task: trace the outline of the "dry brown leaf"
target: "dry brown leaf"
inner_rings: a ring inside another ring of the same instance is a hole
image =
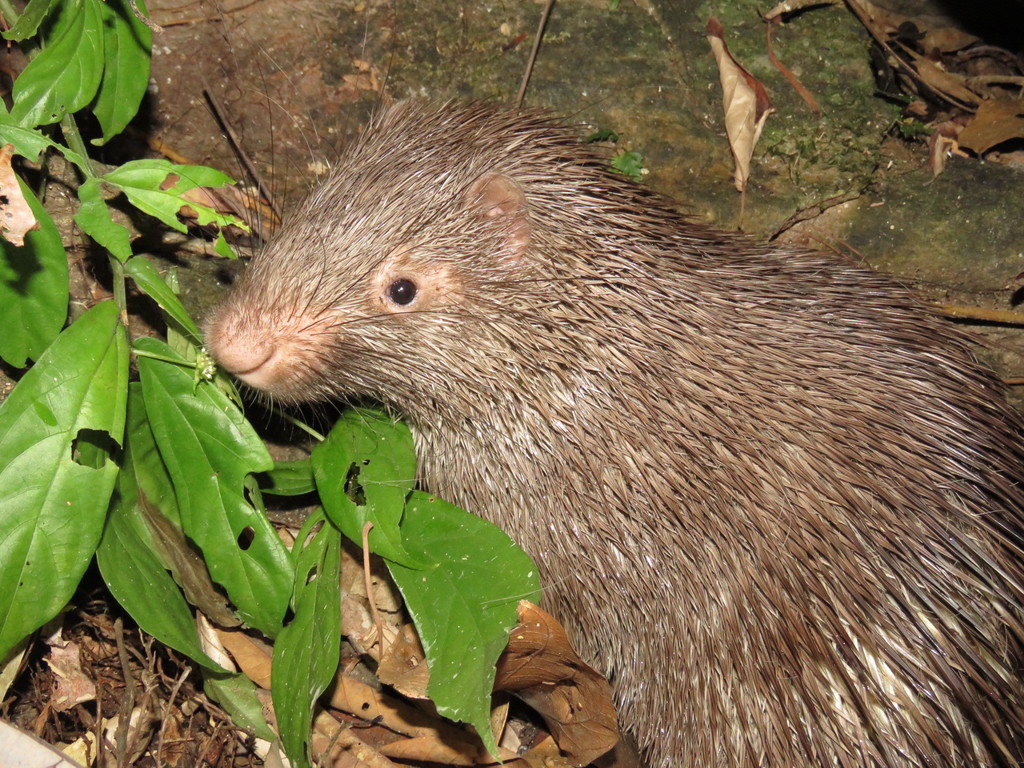
[[[901,14],[867,0],[847,0],[847,3],[879,42],[884,43],[899,35],[911,30],[915,32],[921,50],[929,52],[953,53],[979,41],[978,37],[948,25],[947,20],[940,17],[921,15],[909,16]]]
[[[916,91],[924,90],[923,96],[934,95],[959,108],[972,112],[979,99],[977,93],[966,87],[963,76],[947,72],[935,62],[911,48],[899,39],[902,30],[910,29],[917,30],[921,36],[917,43],[922,46],[922,50],[931,51],[940,46],[962,46],[970,43],[944,27],[933,36],[929,38],[929,26],[923,18],[916,19],[891,12],[867,0],[847,0],[847,5],[887,54],[888,64],[904,76],[917,84]]]
[[[498,662],[495,689],[512,692],[541,715],[562,751],[573,765],[586,765],[614,747],[619,738],[616,718],[609,685],[604,678],[579,658],[564,631],[554,618],[533,604],[524,601],[519,604],[519,626],[511,632],[509,644]]]
[[[959,134],[958,141],[960,146],[968,148],[980,155],[999,144],[1008,140],[1024,138],[1024,101],[1015,99],[985,99],[979,105],[974,117]]]
[[[961,50],[980,41],[978,37],[962,30],[947,26],[932,26],[931,19],[923,19],[919,17],[914,20],[923,34],[921,41],[921,48],[926,51],[938,51],[944,53],[953,53]]]
[[[493,763],[492,757],[482,755],[479,746],[465,739],[462,744],[452,744],[441,741],[436,737],[419,737],[403,739],[381,746],[378,750],[386,757],[404,762],[426,762],[449,766],[474,766],[482,762]]]
[[[917,77],[924,85],[953,104],[968,111],[973,111],[979,101],[979,95],[964,85],[965,77],[947,72],[934,62],[899,42],[893,44],[897,46],[910,58]]]
[[[523,755],[522,765],[532,768],[569,768],[572,764],[568,762],[555,741],[550,735],[545,735],[542,739],[532,746],[528,752]],[[602,759],[601,765],[609,765],[613,768],[634,768],[631,766],[621,765],[613,760],[609,763]],[[507,764],[501,768],[507,768]]]
[[[317,765],[332,768],[395,768],[395,764],[382,755],[377,749],[367,744],[359,737],[367,731],[356,732],[348,723],[340,723],[328,713],[320,712],[314,718],[310,747],[312,755]]]
[[[929,166],[932,172],[932,176],[936,177],[944,172],[948,158],[957,152],[957,143],[955,139],[944,136],[938,133],[933,133],[929,138]]]
[[[24,237],[28,232],[39,228],[39,224],[24,198],[15,173],[11,165],[14,149],[13,145],[8,144],[0,148],[0,229],[7,241],[16,246],[24,246]]]
[[[339,671],[327,692],[330,706],[334,708],[368,721],[375,721],[396,732],[408,736],[428,736],[435,733],[437,724],[442,721],[430,716],[384,691],[379,690],[348,675]]]
[[[135,707],[131,712],[128,718],[127,727],[123,726],[121,715],[116,715],[102,721],[103,739],[109,744],[119,744],[119,731],[124,731],[126,753],[118,752],[117,765],[135,765],[147,748],[150,740],[153,736],[159,723],[158,718],[147,708]]]
[[[388,645],[377,669],[377,676],[381,682],[391,686],[407,697],[417,699],[428,699],[427,688],[429,681],[429,671],[425,659],[425,654],[414,626],[410,624],[404,624],[393,640]]]
[[[236,671],[233,660],[222,644],[218,633],[218,629],[201,611],[196,613],[195,617],[197,632],[202,649],[209,657],[224,669],[230,671]]]
[[[711,18],[707,26],[707,37],[719,68],[722,87],[726,130],[735,163],[734,183],[738,191],[745,191],[749,174],[750,162],[754,148],[769,114],[774,110],[764,86],[745,70],[730,54],[723,38],[724,31],[717,19]]]
[[[771,20],[782,16],[788,14],[814,6],[829,5],[841,5],[843,0],[785,0],[774,7],[763,16],[767,20]]]
[[[163,563],[172,573],[176,582],[181,586],[189,603],[197,608],[212,622],[220,626],[230,628],[241,624],[223,593],[214,585],[205,562],[188,543],[181,529],[172,522],[147,499],[144,493],[139,493],[138,505],[150,535],[151,543]]]
[[[366,582],[361,551],[353,544],[345,544],[342,549],[340,584],[342,593],[342,626],[349,641],[358,652],[380,661],[380,648],[377,627],[367,594]],[[373,604],[382,622],[385,649],[396,641],[405,621],[402,599],[388,576],[386,567],[378,557],[371,556],[370,588],[373,596]]]
[[[344,75],[343,80],[347,83],[361,90],[365,90],[379,93],[382,89],[382,79],[379,70],[371,62],[360,59],[353,59],[352,63],[359,73],[355,75]]]
[[[59,630],[56,634],[46,639],[46,644],[51,648],[45,660],[54,676],[54,685],[49,704],[51,708],[62,713],[81,703],[95,699],[96,692],[95,685],[91,678],[83,672],[80,662],[80,648],[76,643],[65,640]]]
[[[272,651],[271,647],[241,631],[236,631],[217,629],[216,632],[221,644],[231,655],[240,670],[251,680],[262,688],[269,690],[271,686],[271,667]]]

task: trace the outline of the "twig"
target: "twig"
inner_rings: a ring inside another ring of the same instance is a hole
[[[204,89],[203,94],[207,101],[216,120],[225,133],[228,140],[256,187],[257,191],[262,199],[266,201],[270,208],[279,219],[282,217],[279,210],[250,159],[241,146],[233,129],[226,119],[224,111],[215,97],[208,89]]]
[[[164,31],[162,27],[142,12],[140,8],[137,5],[137,0],[128,0],[130,7],[137,18],[152,31],[156,33],[161,33]]]
[[[779,226],[768,238],[769,242],[773,241],[785,232],[800,222],[814,218],[820,215],[830,208],[834,207],[858,198],[863,194],[864,189],[859,189],[837,195],[815,203],[795,213]]]
[[[128,755],[128,739],[131,723],[131,716],[135,706],[135,681],[132,672],[128,653],[124,638],[123,621],[119,616],[115,621],[114,625],[116,646],[123,676],[125,681],[125,697],[120,706],[119,720],[115,735],[115,745],[117,750],[116,759],[117,768],[123,768]]]
[[[541,42],[546,25],[556,0],[548,0],[542,14],[535,37],[533,45],[515,102],[515,106],[517,110],[521,110],[527,87],[538,55]]]
[[[385,642],[382,619],[375,603],[372,587],[370,556],[370,551],[368,543],[368,535],[373,526],[372,522],[368,521],[364,526],[362,532],[362,546],[363,564],[364,586],[366,590],[368,603],[374,618],[375,627],[378,634],[379,658],[383,660],[385,653]]]
[[[949,304],[936,304],[937,309],[947,316],[955,319],[974,320],[982,322],[1004,325],[1019,326],[1024,326],[1024,313],[1011,310],[1000,310]]]

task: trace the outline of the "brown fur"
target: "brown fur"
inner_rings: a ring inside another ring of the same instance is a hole
[[[545,599],[614,684],[622,719],[658,768],[842,766],[1016,766],[1024,752],[1024,694],[1022,690],[1021,423],[991,376],[979,367],[961,334],[887,279],[821,254],[777,249],[700,227],[675,213],[668,202],[610,172],[558,124],[498,108],[405,102],[384,113],[348,158],[296,213],[208,324],[209,347],[228,369],[282,401],[371,395],[403,415],[415,433],[426,487],[500,524],[536,558],[546,582]],[[403,278],[419,289],[413,303],[397,305],[387,292]]]

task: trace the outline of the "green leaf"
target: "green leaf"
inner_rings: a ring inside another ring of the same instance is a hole
[[[647,172],[644,166],[644,159],[641,153],[634,151],[625,151],[612,157],[610,164],[613,170],[618,173],[627,176],[633,180],[638,182],[643,181],[644,177]]]
[[[230,674],[214,673],[203,668],[203,691],[221,706],[231,717],[233,723],[267,741],[274,741],[277,737],[272,728],[267,724],[263,711],[263,705],[257,693],[257,685],[242,674]]]
[[[179,165],[160,159],[130,161],[101,177],[103,181],[120,189],[137,208],[181,232],[185,232],[187,228],[176,216],[184,205],[197,212],[199,225],[214,223],[218,226],[236,225],[245,226],[235,217],[222,214],[207,206],[182,199],[184,192],[200,187],[216,188],[233,184],[233,180],[221,172],[205,166]]]
[[[103,136],[92,143],[101,145],[122,131],[137,112],[149,83],[152,36],[151,30],[138,18],[127,0],[107,0],[99,4],[103,25],[105,67],[98,95],[91,110],[101,125]],[[139,10],[145,14],[144,0],[136,0]]]
[[[58,4],[61,0],[30,0],[21,13],[16,23],[8,30],[3,33],[5,39],[13,41],[20,41],[32,36],[36,33],[40,25],[49,13],[54,5]]]
[[[99,6],[101,0],[66,0],[58,6],[57,16],[52,27],[42,33],[44,47],[15,80],[13,91],[14,102],[10,115],[14,122],[28,128],[59,121],[67,113],[72,113],[91,103],[97,92],[103,72],[103,30]]]
[[[224,235],[223,231],[218,231],[214,246],[215,252],[222,257],[232,259],[237,259],[238,257],[232,247],[227,241]]]
[[[81,442],[104,446],[112,455],[123,438],[128,371],[128,344],[114,302],[102,302],[65,330],[23,377],[0,408],[0,659],[21,639],[55,615],[68,602],[96,548],[118,469],[109,458],[97,469],[77,462]]]
[[[85,158],[66,147],[53,141],[34,128],[25,128],[12,123],[9,115],[0,106],[0,145],[7,144],[14,146],[16,154],[23,156],[34,162],[38,162],[40,154],[46,149],[53,149],[61,153],[69,161],[85,172],[88,170]]]
[[[145,256],[136,256],[126,263],[125,270],[142,290],[154,300],[186,334],[194,345],[202,346],[201,333],[176,294],[162,277],[153,263]]]
[[[136,492],[150,501],[167,520],[180,527],[180,516],[173,483],[158,449],[145,408],[141,384],[133,381],[129,386],[128,403],[128,417],[126,427],[126,456],[125,471],[131,470]]]
[[[169,346],[152,338],[136,339],[137,350],[166,359],[138,356],[138,365],[149,419],[162,459],[173,481],[184,533],[201,549],[213,580],[223,586],[244,620],[272,638],[279,631],[291,591],[293,575],[287,552],[268,520],[254,509],[242,491],[247,473],[265,471],[273,466],[265,447],[238,409],[217,389],[204,381],[196,385],[191,369],[164,360],[182,360]]]
[[[295,584],[292,602],[294,618],[281,632],[274,645],[272,698],[283,745],[294,766],[309,765],[306,742],[309,735],[314,703],[330,683],[337,669],[340,652],[341,619],[340,614],[340,535],[320,511],[309,517],[297,536],[292,554],[295,561]]]
[[[159,472],[165,472],[156,450],[146,417],[141,389],[138,384],[132,384],[129,393],[127,433],[125,457],[102,538],[96,554],[99,568],[110,591],[143,630],[202,665],[221,672],[220,666],[206,655],[200,644],[191,610],[156,552],[141,506],[145,502],[136,477],[137,472],[151,478],[156,460]],[[141,448],[141,466],[135,462],[136,444]],[[169,479],[165,475],[157,481],[169,487]]]
[[[83,232],[116,257],[119,261],[124,262],[131,257],[132,251],[129,231],[112,219],[109,207],[102,198],[99,179],[91,178],[79,186],[78,194],[81,204],[78,212],[73,219]]]
[[[498,754],[489,727],[490,698],[497,659],[507,644],[509,630],[517,624],[517,604],[522,599],[539,602],[539,579],[533,562],[499,528],[448,503],[421,492],[411,494],[401,529],[408,547],[414,542],[421,548],[424,557],[440,564],[431,570],[411,569],[393,562],[387,564],[418,629],[430,668],[429,694],[439,713],[451,719],[467,722],[475,727],[491,755]]]
[[[40,153],[47,148],[56,146],[55,142],[42,134],[39,130],[20,127],[8,122],[9,117],[5,114],[0,116],[0,145],[12,144],[16,154],[26,157],[33,161],[38,161]]]
[[[326,439],[313,449],[311,459],[317,487],[327,516],[352,542],[361,543],[364,524],[373,522],[368,538],[370,550],[383,557],[413,567],[427,567],[431,562],[411,554],[404,545],[399,527],[406,499],[415,484],[416,463],[412,439],[408,427],[379,412],[368,409],[351,409],[343,414]]]
[[[41,227],[26,234],[24,246],[17,247],[0,237],[0,329],[0,356],[14,367],[23,368],[27,358],[36,359],[61,331],[67,317],[68,297],[68,274],[67,257],[58,232],[51,218],[26,185],[19,179],[21,190]]]
[[[280,496],[296,496],[316,492],[316,486],[311,463],[309,459],[281,462],[276,462],[272,469],[257,476],[263,493]]]

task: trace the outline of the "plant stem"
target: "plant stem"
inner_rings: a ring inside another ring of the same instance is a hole
[[[61,129],[68,147],[84,159],[83,166],[78,166],[82,174],[88,179],[95,179],[97,176],[88,153],[88,149],[72,114],[68,113],[61,120]],[[127,327],[128,323],[126,296],[126,281],[123,263],[111,254],[107,254],[112,273],[113,298],[120,311],[122,323]]]
[[[156,360],[192,369],[196,369],[196,363],[185,360],[173,358],[167,356],[151,353],[137,349],[133,349],[132,352],[135,357],[142,357]]]
[[[85,164],[80,169],[87,179],[97,177],[91,161],[88,155],[88,149],[72,114],[66,113],[61,120],[61,129],[69,148],[79,155],[85,160]]]
[[[313,428],[296,418],[289,415],[275,406],[270,409],[279,417],[289,422],[298,428],[304,431],[321,443],[326,439],[324,435],[320,433]]]
[[[9,1],[10,0],[0,0],[0,13],[7,22],[9,27],[13,27],[19,19],[20,15]]]

